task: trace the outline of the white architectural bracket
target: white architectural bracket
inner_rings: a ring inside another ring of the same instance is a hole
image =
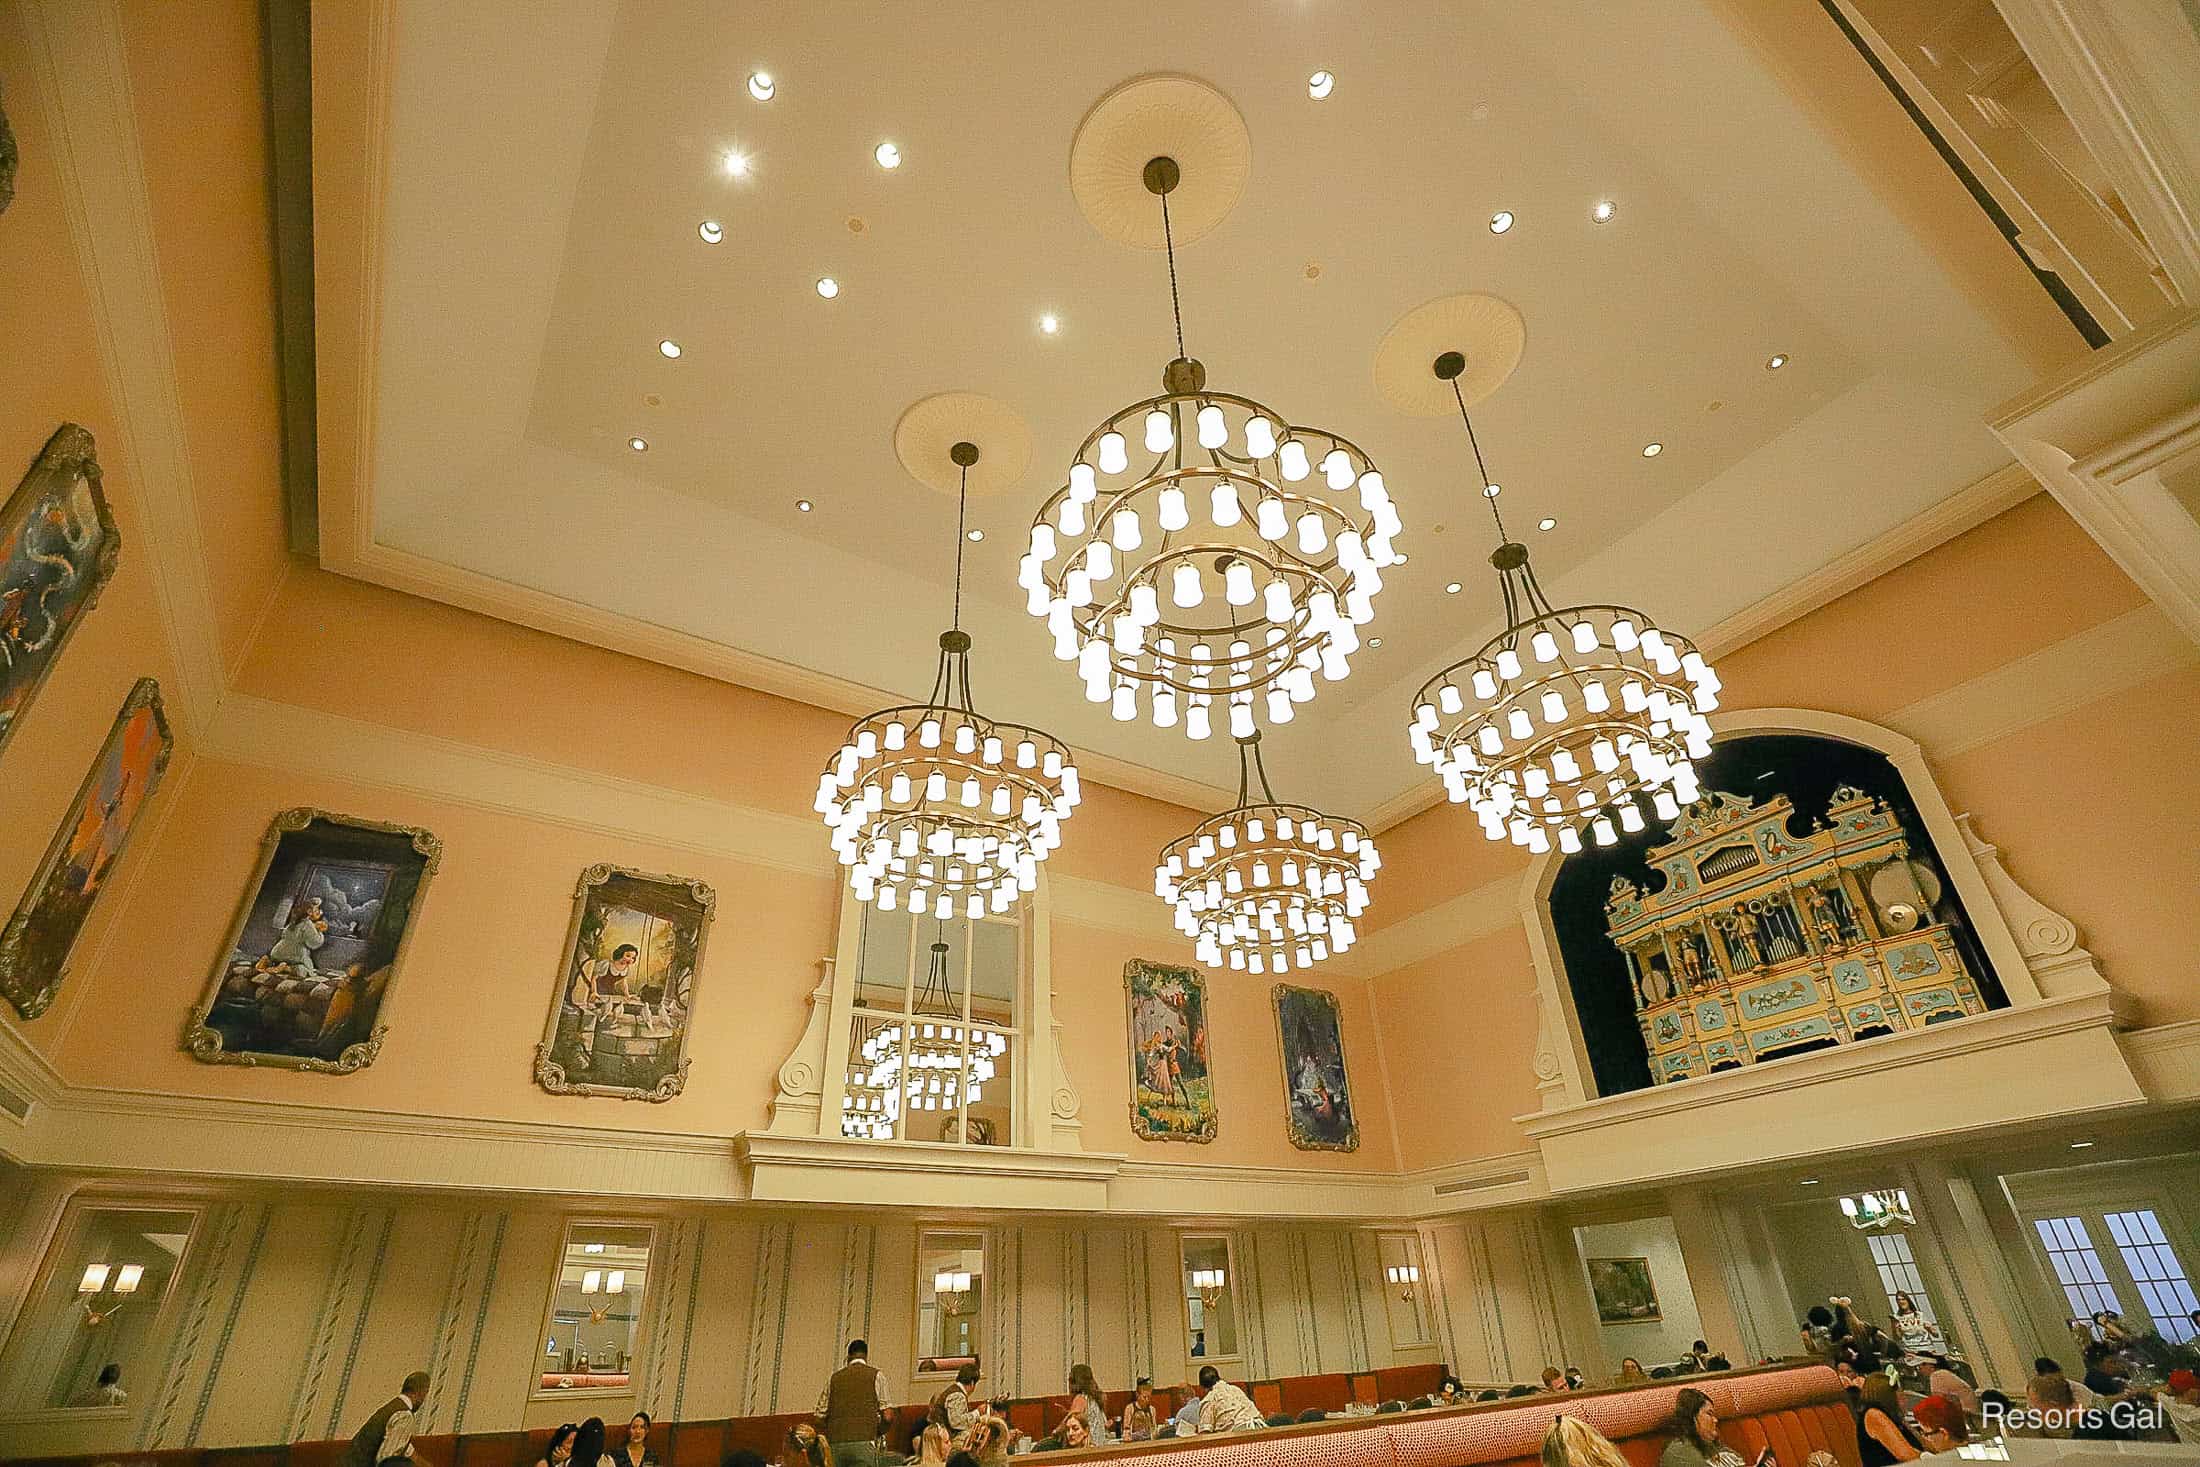
[[[1982,838],[1971,826],[1971,816],[1965,814],[1954,817],[1993,903],[2013,933],[2020,953],[2043,999],[2112,991],[2091,953],[2080,944],[2080,934],[2074,922],[2044,904],[2018,884],[2002,865],[1999,849]]]
[[[809,996],[809,1015],[794,1048],[775,1073],[775,1092],[769,1104],[768,1134],[816,1136],[821,1133],[823,1086],[834,986],[836,959],[828,956],[820,960],[820,981]]]

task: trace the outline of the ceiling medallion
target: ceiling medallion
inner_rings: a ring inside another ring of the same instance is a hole
[[[1060,842],[1060,826],[1081,798],[1078,775],[1068,745],[1041,730],[989,720],[974,711],[967,669],[971,638],[959,628],[968,471],[980,458],[976,445],[959,440],[950,452],[965,481],[958,499],[953,625],[939,637],[940,656],[932,691],[923,704],[884,709],[858,721],[822,775],[814,806],[833,831],[832,844],[859,900],[944,918],[1004,911],[1036,884],[1037,866]]]
[[[1138,717],[1141,691],[1154,724],[1205,740],[1220,721],[1234,738],[1292,719],[1294,706],[1314,698],[1318,682],[1344,679],[1388,567],[1395,564],[1399,517],[1377,468],[1359,448],[1331,432],[1298,426],[1252,399],[1208,390],[1205,366],[1185,354],[1167,201],[1182,176],[1176,161],[1163,155],[1145,164],[1144,183],[1160,204],[1178,352],[1163,370],[1163,394],[1120,409],[1093,431],[1077,452],[1066,481],[1036,516],[1019,573],[1030,613],[1048,622],[1058,660],[1077,663],[1090,702],[1107,703],[1118,721]]]
[[[1199,963],[1257,974],[1307,967],[1350,949],[1357,937],[1355,922],[1367,905],[1367,888],[1382,862],[1364,825],[1302,805],[1276,801],[1264,769],[1257,730],[1239,739],[1241,774],[1237,803],[1164,848],[1156,870],[1156,892],[1174,908],[1177,929],[1194,939]],[[1256,778],[1260,800],[1251,799]]]
[[[1643,799],[1668,821],[1700,794],[1693,762],[1710,752],[1710,729],[1704,715],[1716,707],[1720,680],[1688,640],[1663,632],[1638,611],[1604,604],[1553,608],[1534,575],[1527,548],[1507,535],[1462,395],[1457,402],[1501,543],[1489,560],[1498,573],[1507,626],[1474,655],[1433,676],[1417,695],[1409,734],[1418,760],[1435,768],[1452,801],[1471,804],[1490,839],[1507,840],[1534,853],[1582,850],[1584,832],[1600,846],[1645,828]],[[1447,352],[1434,360],[1434,375],[1456,387],[1465,364],[1459,352]]]

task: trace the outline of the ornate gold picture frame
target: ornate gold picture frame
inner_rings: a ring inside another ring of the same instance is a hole
[[[1126,964],[1125,979],[1131,1074],[1130,1116],[1133,1133],[1143,1139],[1206,1143],[1214,1140],[1219,1130],[1219,1113],[1214,1092],[1206,990],[1203,976],[1196,969],[1170,966],[1135,959]]]
[[[1271,990],[1279,1032],[1287,1123],[1292,1144],[1300,1150],[1356,1151],[1360,1141],[1360,1130],[1350,1090],[1341,1031],[1341,1015],[1335,995],[1327,991],[1278,983]]]
[[[682,1092],[689,1066],[688,1049],[695,994],[716,899],[714,890],[703,881],[599,863],[582,871],[545,1032],[535,1052],[535,1079],[549,1092],[663,1102]]]
[[[26,1021],[45,1013],[66,975],[74,944],[170,762],[174,741],[155,678],[142,678],[133,686],[60,823],[15,912],[0,931],[0,992]]]
[[[362,819],[311,808],[291,808],[275,815],[204,996],[184,1033],[183,1046],[201,1062],[281,1067],[336,1074],[352,1073],[374,1062],[386,1034],[389,994],[406,955],[427,883],[439,864],[442,842],[424,828]]]
[[[23,480],[0,508],[0,754],[4,752],[14,732],[78,628],[116,572],[122,542],[105,497],[92,434],[81,426],[65,423],[52,434]]]

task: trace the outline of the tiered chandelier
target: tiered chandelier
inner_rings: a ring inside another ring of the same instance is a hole
[[[1018,575],[1032,615],[1048,622],[1058,659],[1078,665],[1089,701],[1108,704],[1117,720],[1136,719],[1142,689],[1153,723],[1205,740],[1219,724],[1234,738],[1289,721],[1323,681],[1344,679],[1388,567],[1397,563],[1398,514],[1373,462],[1354,444],[1326,430],[1299,427],[1252,399],[1207,390],[1205,366],[1185,354],[1167,199],[1182,177],[1174,159],[1156,156],[1145,165],[1142,181],[1160,201],[1178,350],[1163,372],[1164,393],[1119,410],[1088,437],[1070,467],[1067,483],[1041,507]]]
[[[832,830],[832,844],[859,900],[941,918],[1005,911],[1036,883],[1037,866],[1060,842],[1060,826],[1080,800],[1079,778],[1068,746],[1043,730],[989,720],[974,711],[967,667],[972,638],[959,627],[968,473],[980,455],[974,443],[957,442],[950,455],[961,472],[956,539],[953,625],[939,637],[940,657],[932,691],[923,704],[885,709],[858,721],[822,775],[814,806]]]
[[[1006,1035],[965,1024],[953,1003],[947,975],[948,943],[940,936],[930,945],[927,972],[908,1016],[887,1019],[862,1037],[858,1048],[866,1068],[851,1075],[844,1099],[843,1135],[890,1138],[903,1111],[954,1111],[961,1103],[978,1104],[985,1084],[996,1075],[996,1060],[1006,1052]]]
[[[1367,906],[1367,885],[1381,867],[1380,857],[1364,825],[1302,805],[1277,802],[1264,769],[1257,729],[1239,739],[1241,774],[1237,803],[1163,849],[1156,871],[1155,891],[1173,907],[1177,929],[1194,939],[1200,963],[1258,974],[1306,967],[1348,950],[1357,939],[1356,920]],[[1260,800],[1251,798],[1256,778]]]
[[[1693,763],[1711,750],[1707,713],[1716,707],[1720,680],[1689,641],[1662,631],[1636,610],[1606,604],[1554,608],[1536,580],[1525,545],[1509,539],[1458,383],[1466,363],[1459,352],[1445,352],[1432,364],[1435,375],[1451,384],[1501,543],[1490,559],[1499,577],[1507,626],[1475,654],[1431,678],[1417,696],[1409,734],[1419,761],[1434,766],[1452,801],[1471,804],[1490,839],[1508,840],[1535,853],[1581,851],[1584,835],[1605,846],[1645,828],[1644,799],[1667,821],[1701,793]]]

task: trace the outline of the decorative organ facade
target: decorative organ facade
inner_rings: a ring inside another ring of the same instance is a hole
[[[1682,811],[1665,843],[1649,848],[1645,861],[1665,879],[1651,891],[1622,876],[1614,879],[1606,906],[1609,936],[1626,959],[1653,1080],[1660,1084],[1983,1012],[1987,1006],[1941,906],[1941,881],[1930,863],[1912,856],[1908,834],[1884,802],[1848,784],[1834,790],[1826,816],[1802,837],[1790,834],[1791,801],[1779,794],[1760,805],[1716,790]]]

